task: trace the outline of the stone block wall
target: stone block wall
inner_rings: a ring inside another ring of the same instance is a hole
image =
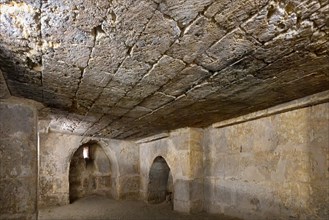
[[[149,173],[154,159],[159,156],[163,157],[169,166],[173,177],[174,211],[189,212],[205,211],[211,213],[233,216],[248,220],[265,219],[328,219],[329,215],[329,112],[328,92],[324,92],[267,109],[218,123],[204,129],[185,128],[140,140],[141,194],[143,199],[147,200]]]
[[[70,162],[73,155],[80,146],[90,141],[90,140],[95,141],[101,146],[110,161],[111,167],[111,191],[112,197],[117,199],[126,198],[139,198],[139,151],[137,146],[132,142],[78,136],[69,134],[51,133],[40,133],[40,181],[39,206],[44,207],[68,204],[69,202],[69,172]]]
[[[78,148],[91,140],[96,142],[101,146],[111,163],[111,194],[115,199],[134,198],[147,199],[149,174],[154,159],[160,155],[164,158],[170,169],[173,181],[173,196],[174,210],[185,212],[206,211],[212,213],[220,213],[247,219],[327,219],[329,214],[329,102],[320,101],[312,105],[306,99],[293,101],[303,106],[292,107],[290,111],[273,113],[260,117],[257,113],[253,119],[247,119],[243,122],[233,119],[233,123],[218,127],[214,126],[204,129],[188,128],[178,129],[158,138],[141,140],[138,143],[108,139],[85,137],[42,130],[39,134],[40,144],[39,143],[40,161],[38,186],[38,159],[37,152],[38,148],[36,108],[24,101],[16,99],[0,100],[0,219],[36,219],[37,208],[67,204],[69,200],[69,170],[71,158]]]
[[[203,161],[204,171],[204,195],[205,211],[212,213],[222,213],[247,219],[325,219],[329,216],[329,112],[329,103],[316,105],[286,112],[221,128],[208,128],[205,132],[203,145],[204,153]]]
[[[26,104],[21,100],[0,100],[0,219],[36,219],[37,207],[37,121],[37,116],[35,108]]]
[[[203,210],[203,171],[202,166],[203,162],[203,158],[201,142],[202,138],[202,129],[184,128],[172,132],[165,137],[159,140],[140,142],[140,154],[141,184],[141,197],[145,200],[147,200],[149,179],[149,175],[154,159],[160,156],[164,158],[170,169],[173,180],[173,203],[174,210],[185,212],[197,212]]]

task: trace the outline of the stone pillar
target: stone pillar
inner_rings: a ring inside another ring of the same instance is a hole
[[[152,137],[140,142],[140,158],[141,180],[141,195],[144,200],[147,200],[147,196],[149,179],[149,173],[153,162],[156,157],[161,156],[165,159],[170,168],[173,179],[173,198],[174,210],[187,213],[203,211],[203,150],[201,142],[203,135],[202,129],[186,128],[182,128],[174,131],[162,138],[152,140]]]
[[[183,172],[182,171],[183,176],[178,176],[174,183],[174,210],[188,213],[195,212],[201,212],[203,209],[203,150],[201,142],[203,135],[202,129],[189,128],[182,130],[178,130],[178,132],[172,132],[173,140],[181,139],[177,143],[176,141],[176,145],[180,145],[182,140],[187,150],[188,157],[184,164],[186,165]]]
[[[138,199],[139,197],[140,176],[139,173],[139,150],[134,142],[117,140],[107,139],[102,139],[101,143],[105,146],[105,151],[108,152],[108,155],[113,164],[112,168],[113,168],[112,174],[115,179],[113,179],[113,188],[117,191],[112,195],[116,199]]]
[[[37,149],[37,115],[35,110],[31,107],[17,102],[2,100],[0,102],[0,219],[36,219],[37,207]]]

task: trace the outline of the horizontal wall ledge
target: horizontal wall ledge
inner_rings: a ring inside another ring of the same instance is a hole
[[[134,143],[140,144],[149,142],[165,138],[169,136],[169,133],[165,132],[167,133],[162,133],[155,135],[145,138],[139,140]]]
[[[310,106],[319,104],[324,103],[329,101],[329,90],[326,90],[326,91],[318,93],[298,99],[285,103],[263,110],[258,111],[248,114],[216,123],[215,123],[211,126],[214,128],[219,128],[237,124],[269,116],[285,112]]]

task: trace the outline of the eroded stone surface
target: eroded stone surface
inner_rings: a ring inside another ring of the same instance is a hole
[[[37,130],[37,113],[32,107],[21,102],[10,102],[0,101],[0,161],[1,159],[0,168],[0,219],[36,219],[37,215],[37,178],[38,173],[37,162],[37,138],[36,134]]]
[[[160,0],[124,1],[91,0],[71,1],[33,1],[23,0],[11,1],[7,0],[0,3],[0,67],[11,95],[29,98],[43,103],[48,106],[41,114],[47,119],[52,118],[50,126],[54,129],[72,133],[122,138],[136,138],[185,126],[206,126],[214,122],[240,115],[329,89],[328,62],[329,64],[328,0],[294,0],[282,1],[266,0],[256,1],[246,0],[204,1],[194,0],[164,1]],[[1,97],[6,90],[1,86]],[[67,112],[59,115],[58,110]],[[0,86],[5,84],[0,78]],[[77,116],[65,118],[72,114]],[[52,113],[47,117],[50,108]]]

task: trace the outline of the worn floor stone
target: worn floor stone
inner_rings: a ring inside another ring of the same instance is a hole
[[[173,211],[170,204],[166,202],[154,205],[148,204],[142,201],[118,201],[102,197],[91,196],[77,201],[72,204],[60,207],[41,209],[39,215],[39,219],[42,220],[85,219],[104,219],[141,220],[149,220],[153,219],[166,220],[228,220],[238,220],[240,219],[221,215],[213,215],[205,213],[191,214],[185,214]]]

